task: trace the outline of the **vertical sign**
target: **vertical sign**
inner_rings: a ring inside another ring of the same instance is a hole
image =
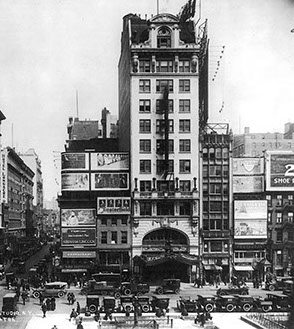
[[[8,190],[7,171],[7,149],[3,149],[2,151],[1,149],[1,203],[7,203],[8,201]]]

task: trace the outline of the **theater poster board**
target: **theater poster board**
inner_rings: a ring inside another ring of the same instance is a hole
[[[61,241],[62,245],[83,246],[96,246],[96,229],[94,228],[66,228],[62,227],[61,230]]]
[[[62,173],[61,176],[61,190],[69,190],[88,191],[89,189],[89,174],[87,173]]]
[[[111,197],[107,198],[98,198],[97,201],[97,213],[100,214],[130,214],[130,198],[128,197]]]
[[[129,157],[128,153],[91,153],[91,170],[93,171],[97,170],[108,171],[113,171],[128,170],[129,168]]]
[[[61,209],[61,225],[62,227],[71,226],[96,226],[95,209]]]
[[[129,186],[129,174],[127,173],[110,173],[101,172],[97,173],[92,173],[91,176],[91,189],[94,190],[128,190]]]
[[[89,154],[87,153],[71,153],[65,152],[61,154],[61,169],[64,170],[70,171],[71,170],[77,171],[78,170],[89,170]]]

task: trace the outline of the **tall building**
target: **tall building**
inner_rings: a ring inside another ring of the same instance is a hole
[[[126,15],[123,19],[123,28],[121,42],[121,54],[119,64],[119,134],[120,151],[130,152],[130,184],[132,196],[132,249],[133,271],[144,278],[154,280],[165,277],[175,277],[187,282],[194,279],[199,268],[199,179],[199,130],[207,119],[207,43],[206,32],[197,37],[195,27],[189,16],[182,15],[178,16],[164,13],[154,16],[148,20],[132,14]]]
[[[4,202],[2,190],[2,185],[1,183],[1,188],[0,207],[0,264],[4,264],[4,259],[6,250],[4,248],[8,246],[7,245],[5,246],[5,228],[3,214],[3,208]],[[3,168],[2,157],[2,153],[0,153],[0,176],[0,181],[2,181],[2,177],[3,173],[5,178],[5,162]],[[2,111],[0,109],[0,129],[1,127],[2,121],[6,119],[6,118]],[[1,128],[0,130],[0,152],[1,152],[2,147],[1,136]]]

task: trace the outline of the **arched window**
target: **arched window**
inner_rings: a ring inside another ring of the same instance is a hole
[[[157,47],[160,48],[170,48],[171,46],[171,30],[164,26],[158,30],[157,43]]]

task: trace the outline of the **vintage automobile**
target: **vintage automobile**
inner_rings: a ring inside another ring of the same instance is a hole
[[[217,294],[218,296],[231,295],[237,294],[244,295],[248,295],[249,291],[249,290],[248,286],[245,285],[241,286],[233,285],[229,285],[226,287],[220,288],[217,290]]]
[[[210,312],[214,311],[214,310],[216,306],[216,298],[214,295],[210,295],[208,294],[206,295],[198,295],[198,309],[204,311]]]
[[[155,289],[155,293],[159,294],[159,295],[163,294],[167,292],[179,293],[180,289],[180,279],[163,279],[162,285],[161,285]]]
[[[119,291],[122,295],[130,296],[131,294],[139,296],[150,292],[150,288],[149,284],[145,283],[126,282],[122,282],[120,286]]]
[[[86,301],[86,305],[88,309],[91,313],[95,313],[98,309],[99,310],[100,303],[99,300],[99,296],[97,295],[89,295],[91,296],[87,296]]]
[[[82,286],[81,293],[81,294],[92,295],[106,295],[115,296],[116,298],[120,298],[121,294],[118,289],[111,285],[108,285],[106,281],[96,282],[98,281],[93,280],[89,280],[83,288]]]
[[[137,296],[137,301],[139,305],[141,308],[142,312],[146,313],[150,311],[151,309],[150,298],[147,296]]]
[[[116,299],[112,296],[105,296],[107,297],[103,297],[102,304],[100,308],[100,311],[103,312],[111,312],[111,313],[115,312],[117,308],[116,305]]]
[[[67,284],[66,282],[56,281],[58,282],[52,282],[45,284],[46,285],[42,288],[33,289],[32,296],[35,298],[39,298],[41,293],[45,298],[48,297],[57,297],[61,298],[65,296],[67,292],[66,288]]]
[[[222,311],[233,312],[237,307],[238,306],[237,301],[235,296],[231,295],[220,295],[216,298],[215,302],[216,310],[218,311]]]
[[[197,305],[198,305],[198,301],[189,297],[181,297],[181,295],[179,300],[177,300],[177,309],[182,312],[185,308],[187,311],[188,312],[196,312],[198,308]]]
[[[133,300],[133,296],[121,296],[120,298],[120,302],[119,311],[122,312],[132,312],[134,309]]]
[[[290,276],[286,276],[282,277],[280,276],[276,277],[272,276],[271,278],[266,280],[265,285],[265,289],[271,291],[283,290],[285,283],[285,281],[291,280],[294,278]]]
[[[275,311],[282,312],[286,312],[290,310],[291,304],[291,300],[289,296],[281,293],[275,292],[270,292],[272,293],[268,293],[266,299],[267,300],[272,302],[272,310]]]
[[[152,299],[150,303],[151,303],[151,307],[152,311],[154,311],[158,308],[162,310],[165,309],[168,313],[169,309],[169,302],[170,298],[166,298],[154,296],[152,296]]]
[[[18,308],[17,304],[18,298],[16,293],[8,293],[4,295],[3,300],[2,313],[1,313],[3,317],[16,317],[16,316],[18,313]]]
[[[117,273],[106,273],[100,272],[102,273],[98,273],[92,274],[92,279],[98,282],[106,282],[107,286],[112,286],[118,289],[121,283],[121,278],[122,278],[121,274]]]
[[[273,309],[273,305],[272,301],[268,300],[267,299],[260,296],[252,296],[254,300],[253,307],[253,309],[251,310],[257,311],[261,310],[266,313],[272,310]],[[243,297],[245,297],[244,295]]]

